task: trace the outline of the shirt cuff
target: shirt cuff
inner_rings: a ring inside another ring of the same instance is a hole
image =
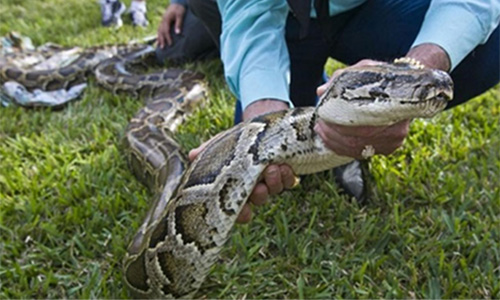
[[[476,16],[472,12],[465,10],[461,7],[457,6],[449,6],[445,8],[430,10],[425,17],[422,27],[412,47],[426,43],[430,43],[437,44],[446,51],[450,59],[451,65],[450,71],[454,69],[482,40],[484,36],[484,31]]]
[[[252,103],[259,100],[270,99],[280,100],[287,103],[290,107],[294,107],[289,99],[289,74],[280,74],[274,71],[264,70],[253,70],[253,71],[243,75],[240,79],[240,98],[243,110]]]

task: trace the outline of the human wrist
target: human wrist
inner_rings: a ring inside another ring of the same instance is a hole
[[[289,109],[289,104],[284,101],[276,99],[262,99],[253,102],[246,107],[243,112],[243,120],[245,121],[266,113],[283,110]]]
[[[430,43],[423,43],[425,44],[420,44],[410,49],[406,55],[408,57],[412,58],[418,61],[428,68],[439,69],[447,72],[451,69],[451,64],[450,59],[446,51],[438,45]]]

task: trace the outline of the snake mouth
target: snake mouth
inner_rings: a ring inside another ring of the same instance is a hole
[[[453,94],[451,90],[449,91],[442,91],[433,97],[432,96],[429,100],[428,98],[427,101],[431,101],[442,102],[446,103],[452,100],[453,96]]]
[[[451,101],[453,97],[452,92],[448,91],[441,91],[436,94],[430,95],[428,97],[421,99],[412,99],[410,100],[406,99],[402,99],[398,101],[397,99],[392,100],[385,98],[380,98],[358,97],[347,100],[352,103],[356,103],[361,106],[376,103],[381,104],[385,103],[389,105],[393,102],[393,103],[406,104],[418,105],[428,103],[442,104],[446,104]]]
[[[399,103],[404,104],[412,104],[416,105],[426,103],[444,104],[445,105],[450,101],[453,99],[453,91],[451,90],[445,90],[429,95],[425,98],[414,101],[410,100],[403,100],[399,101]]]

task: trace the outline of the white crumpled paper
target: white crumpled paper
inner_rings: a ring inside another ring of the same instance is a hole
[[[2,99],[2,105],[6,106],[12,103],[26,107],[51,107],[56,108],[61,106],[71,100],[78,98],[83,92],[87,86],[87,83],[76,85],[67,90],[63,89],[52,91],[45,91],[38,89],[36,89],[31,92],[27,90],[24,86],[14,81],[8,81],[3,84],[3,95],[0,95]]]
[[[14,81],[7,81],[0,86],[0,102],[2,106],[7,106],[11,104],[15,104],[27,107],[59,107],[79,97],[83,92],[88,84],[84,83],[72,87],[68,90],[63,89],[51,91],[45,91],[38,89],[29,92],[22,84]],[[81,48],[77,47],[66,49],[54,44],[48,43],[37,48],[38,51],[62,48],[58,54],[48,59],[44,59],[42,55],[38,55],[32,54],[25,57],[19,56],[23,58],[13,64],[21,69],[22,68],[29,66],[31,70],[37,70],[52,69],[65,66],[72,62],[78,57],[82,50]],[[0,56],[10,53],[21,53],[24,51],[33,51],[35,50],[30,39],[17,33],[13,32],[0,39]]]

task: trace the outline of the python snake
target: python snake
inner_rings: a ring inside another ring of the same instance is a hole
[[[198,74],[180,70],[173,70],[147,75],[137,75],[128,71],[127,64],[143,57],[140,50],[128,55],[120,55],[100,63],[95,70],[97,81],[110,90],[148,97],[147,105],[136,114],[128,125],[125,142],[128,160],[134,174],[155,193],[154,202],[131,243],[124,261],[124,281],[134,297],[145,298],[192,298],[203,282],[229,236],[237,217],[264,169],[270,164],[289,164],[297,175],[319,172],[350,162],[352,158],[337,155],[326,147],[313,129],[317,120],[348,126],[387,126],[406,119],[431,117],[443,110],[452,96],[453,82],[446,72],[424,68],[410,60],[402,59],[378,65],[348,68],[336,77],[321,98],[317,107],[302,107],[263,115],[238,125],[217,135],[187,168],[186,158],[171,135],[184,118],[205,95],[205,88]],[[30,80],[35,78],[17,69],[13,71],[0,64],[0,77]],[[61,82],[67,71],[55,71],[49,74],[39,75],[47,88],[51,80]],[[82,68],[86,60],[82,59],[77,68]]]

